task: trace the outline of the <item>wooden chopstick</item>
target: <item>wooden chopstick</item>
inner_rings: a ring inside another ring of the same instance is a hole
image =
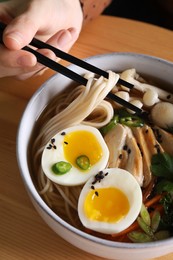
[[[83,85],[87,84],[88,80],[83,77],[82,76],[54,61],[45,56],[28,46],[26,46],[22,48],[22,49],[32,53],[36,56],[38,62],[46,66],[77,82]],[[38,48],[46,48],[52,50],[56,55],[62,59],[64,59],[73,63],[76,65],[86,69],[104,77],[108,78],[108,73],[84,61],[79,59],[56,48],[39,40],[34,38],[29,45],[31,45]],[[146,112],[141,109],[128,102],[112,93],[108,93],[107,97],[127,108],[135,112],[136,114],[141,115]],[[0,22],[0,43],[4,44],[3,43],[3,32],[6,26],[6,25]],[[124,85],[129,88],[133,88],[133,85],[128,82],[121,80],[120,79],[119,83]]]

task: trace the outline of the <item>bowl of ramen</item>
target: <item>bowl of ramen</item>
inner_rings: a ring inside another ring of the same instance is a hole
[[[90,253],[104,258],[126,260],[149,259],[173,252],[173,111],[173,63],[158,58],[140,54],[130,53],[112,53],[93,57],[87,59],[88,62],[108,72],[108,78],[100,77],[71,64],[70,68],[83,76],[88,80],[86,86],[82,86],[59,74],[54,75],[39,88],[30,100],[22,116],[19,128],[17,142],[17,157],[22,178],[31,199],[36,209],[47,224],[59,235],[68,242],[81,249]],[[109,92],[142,109],[142,113],[137,114],[107,97]],[[132,90],[119,83],[120,78],[133,84]]]

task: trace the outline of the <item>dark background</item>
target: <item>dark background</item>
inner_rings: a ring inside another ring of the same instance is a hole
[[[103,14],[127,18],[135,20],[137,20],[149,23],[163,27],[168,29],[173,30],[173,0],[170,1],[168,0],[113,0],[110,6],[105,10]],[[168,7],[168,2],[169,2],[169,6]]]

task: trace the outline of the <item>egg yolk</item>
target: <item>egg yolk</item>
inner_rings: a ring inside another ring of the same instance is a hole
[[[84,211],[87,217],[91,220],[103,222],[113,223],[118,222],[124,217],[126,216],[130,208],[128,199],[124,193],[120,190],[116,188],[112,187],[108,187],[110,188],[100,188],[95,190],[91,190],[87,195],[84,204]]]
[[[79,156],[84,155],[88,157],[90,162],[90,166],[91,166],[97,163],[101,158],[103,154],[102,148],[95,135],[89,131],[79,130],[80,131],[76,131],[66,134],[64,137],[64,142],[63,146],[65,159],[74,166],[77,167],[76,162],[76,160]]]

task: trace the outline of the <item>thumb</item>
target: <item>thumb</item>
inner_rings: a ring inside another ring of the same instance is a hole
[[[26,14],[22,14],[22,15],[17,17],[9,23],[5,29],[3,36],[3,41],[6,47],[12,50],[19,50],[30,43],[33,37],[34,37],[38,30],[38,28],[34,22],[36,20],[31,17],[28,19]]]

